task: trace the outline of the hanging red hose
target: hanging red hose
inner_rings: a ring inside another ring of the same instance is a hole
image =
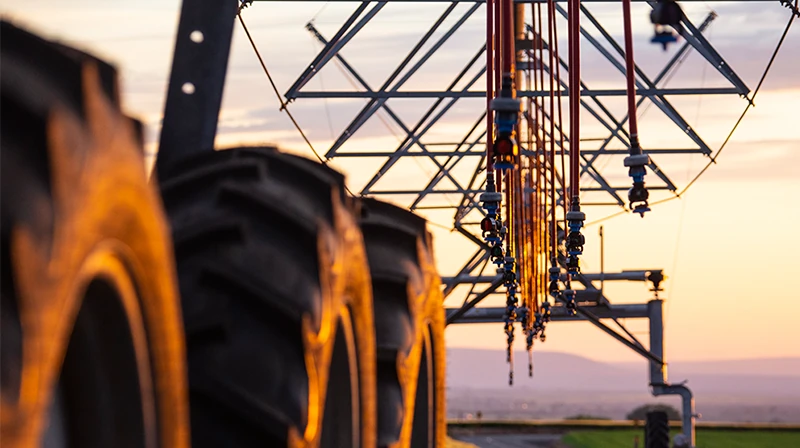
[[[580,0],[569,0],[568,6],[569,46],[569,79],[570,129],[570,191],[573,201],[579,200],[580,154],[580,63]]]
[[[493,57],[494,71],[494,94],[496,94],[500,91],[502,76],[501,56],[502,54],[502,41],[501,37],[502,27],[502,4],[504,0],[491,0],[494,7],[494,12],[493,16],[494,20],[494,53]],[[498,191],[502,190],[502,170],[496,170],[495,173]]]
[[[495,93],[499,92],[501,83],[502,73],[501,58],[502,60],[502,40],[501,36],[502,24],[502,6],[503,0],[493,0],[494,10],[494,46],[495,44],[494,53],[495,54],[494,61],[494,71]]]
[[[550,257],[552,260],[556,256],[558,249],[558,244],[556,224],[556,216],[555,155],[556,150],[555,141],[555,96],[556,80],[554,67],[556,67],[559,62],[555,60],[554,49],[555,15],[555,4],[554,0],[548,0],[548,21],[549,69],[549,82],[550,140],[549,163],[551,173],[549,190],[551,206],[550,227],[551,253]]]
[[[503,76],[510,76],[513,82],[515,72],[515,49],[514,40],[515,36],[513,12],[514,10],[514,0],[499,0],[503,2],[503,31],[502,35],[503,41]],[[512,97],[516,96],[512,88]]]
[[[546,185],[542,178],[542,152],[544,148],[544,139],[539,137],[543,124],[543,115],[542,110],[544,103],[543,99],[536,98],[536,104],[533,111],[529,111],[529,131],[535,138],[534,164],[532,168],[536,172],[532,175],[533,191],[533,205],[534,209],[532,218],[535,226],[536,257],[537,272],[543,271],[545,265],[540,264],[542,252],[546,253],[548,245],[543,235],[546,230],[546,218],[543,213],[542,196],[546,191]],[[537,299],[540,297],[545,285],[537,275],[536,290]],[[533,68],[531,61],[535,59],[529,52],[529,69]],[[543,62],[539,59],[535,61],[540,70]],[[543,84],[537,84],[535,89],[544,88]],[[534,35],[535,39],[541,41],[541,35]],[[535,310],[538,311],[538,299],[535,303]],[[530,8],[533,12],[533,3]]]
[[[566,236],[565,243],[567,255],[565,262],[568,272],[563,299],[569,314],[574,314],[576,309],[574,294],[570,294],[570,276],[580,272],[580,262],[579,257],[583,252],[585,238],[580,231],[585,221],[585,215],[580,209],[580,103],[581,87],[580,64],[580,0],[570,0],[568,14],[569,62],[570,146],[570,192],[571,200],[569,210],[565,216],[569,230]]]
[[[536,159],[537,163],[536,167],[537,171],[536,175],[537,193],[536,192],[537,221],[539,224],[537,231],[538,245],[540,249],[536,255],[538,259],[539,272],[539,278],[537,290],[537,296],[543,302],[547,296],[547,254],[549,245],[546,236],[548,231],[547,226],[547,218],[545,213],[544,204],[546,201],[546,187],[541,176],[543,168],[543,158],[546,142],[546,134],[544,126],[544,115],[545,99],[542,98],[537,111],[537,116],[541,115],[542,118],[536,130],[537,137],[541,134],[541,138],[537,146]],[[544,90],[544,62],[542,56],[538,61],[540,88]],[[543,38],[541,30],[538,37],[540,47],[543,47]],[[538,301],[537,299],[537,311],[539,310]]]
[[[487,184],[492,184],[494,171],[493,148],[493,114],[491,108],[491,101],[494,96],[494,53],[493,49],[494,43],[494,35],[493,31],[494,25],[494,0],[486,0],[486,105],[487,109],[486,120],[487,131],[486,132],[486,149],[487,179],[491,179]]]
[[[535,184],[532,169],[536,169],[538,174],[539,152],[543,146],[542,142],[539,137],[540,115],[544,100],[538,97],[535,99],[528,97],[528,122],[529,150],[535,155],[529,158],[529,168],[527,172],[527,182],[530,190],[529,218],[531,222],[531,232],[532,248],[529,255],[531,259],[532,277],[529,288],[530,313],[538,312],[538,305],[541,289],[541,278],[544,271],[539,262],[541,253],[546,250],[540,237],[541,221],[539,214],[539,188],[538,177]],[[539,53],[535,66],[539,71],[538,78],[534,73],[534,58],[528,57],[527,85],[529,90],[533,87],[534,92],[544,88],[542,64],[542,47],[541,4],[530,4],[532,22],[534,17],[538,17],[538,29],[531,38],[536,42]],[[533,319],[530,319],[530,324],[532,329]]]
[[[625,48],[626,70],[627,94],[629,124],[631,143],[631,155],[642,153],[638,140],[638,132],[636,108],[635,83],[633,39],[632,34],[631,0],[622,0],[623,12],[624,34]]]
[[[558,32],[554,2],[550,0],[553,4],[553,11],[550,19],[550,23],[553,29],[553,35],[552,42],[554,53],[555,64],[556,96],[557,116],[554,117],[559,125],[558,133],[559,135],[559,142],[561,165],[561,185],[562,207],[565,212],[563,224],[564,229],[567,229],[566,212],[569,208],[570,197],[567,191],[567,178],[565,146],[565,141],[563,129],[563,113],[561,87],[561,68],[558,38]]]
[[[539,249],[535,238],[536,218],[534,213],[535,209],[533,193],[527,193],[535,191],[535,187],[532,182],[531,170],[533,165],[533,160],[529,155],[526,159],[527,165],[522,192],[523,196],[526,200],[526,208],[523,207],[524,219],[528,225],[525,230],[525,246],[530,245],[526,251],[524,260],[533,275],[529,276],[526,272],[524,296],[528,308],[532,313],[536,306],[535,294],[538,274],[535,255]],[[526,129],[526,145],[529,151],[535,153],[535,146],[538,147],[538,141],[534,143],[534,120],[533,115],[539,100],[528,97],[526,101],[526,111],[525,117]],[[532,57],[527,59],[527,69],[525,73],[525,84],[528,90],[538,90],[535,79],[532,75],[533,68]],[[533,4],[531,4],[531,11],[533,14]]]
[[[531,229],[533,222],[530,218],[530,212],[532,208],[532,203],[526,189],[533,188],[529,181],[530,177],[530,157],[521,157],[520,176],[518,187],[519,196],[518,215],[520,222],[520,264],[521,291],[524,305],[531,313],[534,308],[534,294],[533,281],[537,274],[533,255],[537,249],[532,241],[533,233]],[[533,100],[528,96],[525,120],[527,127],[527,147],[529,151],[533,150],[532,122]],[[524,7],[517,7],[516,25],[517,39],[523,40],[529,37],[524,25]],[[528,90],[538,90],[537,78],[532,75],[532,62],[529,57],[525,77],[525,84]],[[528,332],[531,328],[529,314],[524,330]],[[536,16],[532,4],[531,9],[532,24]],[[523,137],[519,128],[517,134]]]
[[[515,176],[513,170],[508,170],[505,176],[505,197],[506,215],[505,220],[507,228],[506,235],[506,242],[507,251],[506,256],[511,258],[515,256],[512,240],[512,234],[514,230],[512,209],[513,193],[513,186],[512,181]]]
[[[633,186],[628,192],[629,203],[633,211],[644,217],[645,212],[650,210],[648,203],[649,194],[645,186],[644,178],[646,173],[646,167],[649,162],[649,157],[644,155],[639,142],[637,121],[635,87],[635,72],[632,31],[631,0],[623,0],[623,20],[625,36],[625,50],[627,94],[629,124],[630,134],[630,145],[629,156],[625,158],[624,165],[629,167],[629,174],[633,179]]]

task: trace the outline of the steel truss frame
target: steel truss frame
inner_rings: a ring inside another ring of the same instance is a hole
[[[327,158],[384,158],[385,162],[360,191],[361,195],[386,196],[396,200],[406,197],[413,198],[407,205],[413,210],[431,210],[454,209],[454,229],[478,245],[475,255],[446,284],[445,294],[451,294],[458,285],[472,282],[461,281],[469,274],[476,275],[486,260],[484,248],[476,227],[483,213],[476,198],[484,189],[483,176],[473,175],[469,180],[459,179],[452,172],[467,159],[479,166],[484,156],[483,146],[486,138],[485,115],[479,115],[460,140],[454,141],[437,141],[426,137],[430,130],[460,101],[470,98],[485,98],[485,92],[473,89],[485,73],[482,56],[486,45],[480,47],[442,91],[403,91],[404,86],[447,41],[453,37],[469,18],[479,11],[482,1],[446,2],[448,6],[379,88],[372,87],[342,53],[346,46],[389,2],[362,2],[332,37],[325,37],[312,22],[306,26],[323,48],[285,93],[286,100],[313,99],[360,98],[369,101],[344,129],[325,154]],[[686,17],[678,29],[686,41],[654,78],[648,77],[640,67],[636,67],[638,104],[648,100],[688,136],[695,146],[690,148],[657,148],[646,150],[652,159],[669,155],[697,153],[709,156],[712,150],[666,97],[680,95],[738,95],[746,98],[750,90],[702,34],[716,16],[712,13],[697,27]],[[584,203],[587,205],[614,205],[625,208],[626,204],[620,192],[628,190],[628,185],[612,185],[594,164],[600,156],[627,153],[631,143],[625,127],[628,116],[616,116],[604,102],[605,97],[624,97],[625,90],[593,89],[581,81],[581,106],[608,131],[608,135],[597,149],[582,150],[581,174],[595,181],[596,185],[582,188],[584,192],[607,192],[609,201]],[[662,84],[690,51],[697,51],[730,83],[730,87],[714,88],[665,88]],[[394,124],[406,134],[393,150],[364,151],[347,150],[346,143],[357,134],[367,121],[379,112],[385,113]],[[436,171],[423,189],[381,188],[377,184],[403,157],[426,158],[432,162]],[[583,4],[580,10],[591,26],[580,27],[583,38],[622,73],[626,71],[622,59],[624,51],[620,45]],[[331,92],[304,90],[305,86],[333,60],[364,90]],[[412,123],[407,123],[390,107],[389,99],[427,98],[436,100]],[[650,191],[662,190],[675,194],[679,189],[654,159],[648,167],[659,181],[649,181]],[[546,61],[538,61],[526,50],[527,57],[518,64],[521,71],[534,66],[550,72]],[[518,91],[518,97],[543,97],[550,94],[548,89]],[[461,198],[457,206],[442,203],[443,197],[458,194]],[[569,86],[561,82],[562,97],[570,96]],[[472,3],[470,7],[456,13],[457,3]],[[569,71],[568,63],[562,57],[559,62],[563,70]],[[472,287],[468,300],[482,294]],[[533,154],[532,149],[522,146],[522,154]],[[624,149],[609,149],[612,143],[621,144]],[[517,41],[520,47],[530,46],[530,41]],[[565,17],[567,12],[559,5],[558,12]],[[544,0],[530,0],[523,3],[539,3]],[[443,27],[448,17],[450,25]]]

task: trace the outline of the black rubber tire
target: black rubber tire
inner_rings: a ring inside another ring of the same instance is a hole
[[[146,177],[138,125],[120,112],[116,72],[113,67],[80,51],[49,42],[4,21],[0,26],[0,146],[2,277],[0,281],[0,401],[2,405],[2,443],[4,447],[56,446],[105,447],[185,447],[189,445],[183,335],[171,245],[159,198]]]
[[[666,412],[660,411],[654,411],[646,413],[645,428],[645,442],[644,444],[645,448],[670,448],[670,430],[668,416]]]
[[[192,435],[195,447],[374,446],[375,412],[374,333],[366,256],[356,223],[344,203],[342,175],[305,159],[280,153],[272,148],[237,148],[202,154],[171,167],[160,169],[163,196],[173,231],[184,314],[188,352]]]
[[[361,206],[361,227],[367,249],[373,288],[378,356],[378,446],[425,448],[444,446],[445,434],[444,382],[444,311],[440,280],[434,266],[429,234],[426,229],[425,220],[404,209],[372,199],[363,199]]]

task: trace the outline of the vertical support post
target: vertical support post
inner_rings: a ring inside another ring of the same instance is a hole
[[[650,338],[650,352],[659,358],[664,359],[664,348],[663,337],[664,333],[663,326],[663,301],[659,299],[648,301],[649,330]],[[667,375],[667,363],[661,365],[651,361],[650,364],[650,381],[651,385],[660,385],[667,384],[668,380]]]
[[[696,421],[695,405],[693,395],[690,389],[682,384],[672,385],[667,382],[667,364],[660,365],[650,360],[650,380],[653,396],[668,395],[680,395],[682,400],[682,433],[688,442],[690,447],[694,448],[696,443],[695,425]],[[648,311],[650,335],[650,353],[664,360],[663,326],[663,300],[655,299],[647,303]]]
[[[239,2],[229,1],[183,0],[177,34],[157,159],[157,168],[160,172],[164,167],[194,153],[213,151],[218,119],[227,69],[234,23]]]

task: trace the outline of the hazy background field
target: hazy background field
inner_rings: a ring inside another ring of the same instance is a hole
[[[647,363],[604,363],[565,353],[534,351],[535,377],[530,379],[527,374],[527,353],[518,351],[515,356],[516,378],[514,387],[507,386],[508,371],[503,350],[449,349],[448,354],[448,418],[475,418],[476,412],[481,411],[483,419],[559,419],[582,414],[623,420],[629,411],[644,403],[667,403],[680,409],[680,398],[656,398],[650,395],[648,388]],[[800,423],[800,358],[773,358],[732,361],[678,362],[670,363],[669,375],[672,382],[687,380],[695,395],[698,412],[702,413],[702,421],[753,422],[781,422]]]

